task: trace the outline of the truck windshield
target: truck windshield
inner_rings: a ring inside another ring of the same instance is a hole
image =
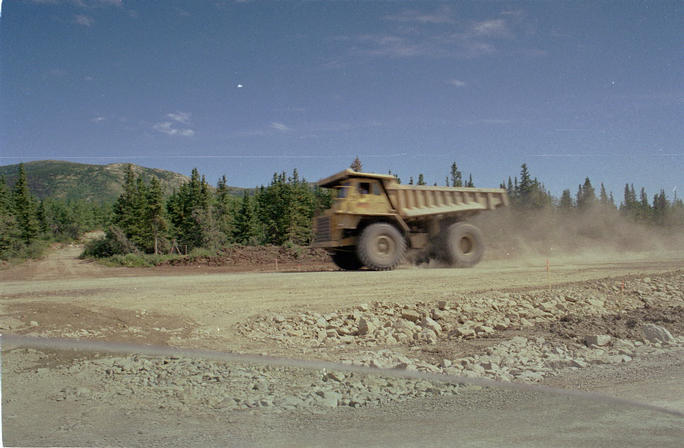
[[[337,199],[341,199],[347,197],[348,191],[349,186],[337,186],[339,187],[335,187],[336,193],[336,197]]]

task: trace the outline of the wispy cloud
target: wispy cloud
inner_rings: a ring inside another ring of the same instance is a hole
[[[385,16],[384,19],[391,21],[408,23],[429,24],[446,24],[455,22],[451,8],[447,5],[444,5],[434,12],[426,12],[414,10],[405,10],[399,13]]]
[[[74,16],[74,21],[75,23],[83,26],[90,27],[94,23],[94,19],[91,17],[82,14],[78,14]]]
[[[485,56],[496,53],[506,46],[502,42],[512,42],[514,38],[525,34],[524,14],[519,11],[507,11],[484,20],[464,20],[456,15],[449,5],[444,5],[436,10],[430,11],[407,10],[383,17],[385,21],[398,23],[383,33],[369,33],[352,36],[340,36],[337,40],[351,42],[351,54],[397,58],[426,57],[447,57],[470,58]],[[545,55],[539,53],[534,56]]]
[[[281,132],[286,132],[291,130],[292,129],[283,123],[279,122],[272,122],[270,125],[271,128],[277,130]]]
[[[188,124],[190,120],[191,114],[189,113],[183,112],[177,111],[179,112],[175,112],[167,114],[167,117],[176,122],[184,124]]]
[[[94,123],[99,123],[105,120],[105,117],[101,116],[96,116],[92,118],[91,119],[90,121]]]
[[[172,121],[162,121],[154,124],[153,129],[161,133],[172,136],[177,136],[190,137],[194,135],[195,131],[189,127],[191,115],[190,113],[177,111],[177,112],[168,113],[165,117]]]
[[[174,136],[178,135],[181,136],[185,136],[189,137],[195,134],[194,130],[190,129],[180,129],[174,127],[174,123],[166,121],[167,122],[163,122],[157,123],[153,126],[153,129],[159,132],[169,135]]]
[[[475,36],[492,37],[509,37],[513,35],[506,21],[500,17],[496,19],[475,22],[472,26],[472,32]]]
[[[425,43],[411,38],[395,35],[378,35],[369,34],[358,36],[357,40],[361,43],[367,45],[366,49],[361,51],[367,54],[372,55],[395,57],[409,57],[422,55],[429,52],[430,48],[426,47]]]
[[[447,83],[448,84],[455,87],[464,87],[467,85],[464,81],[456,79],[450,79],[452,80],[448,80]]]

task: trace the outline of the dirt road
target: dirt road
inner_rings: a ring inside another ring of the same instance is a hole
[[[347,365],[490,379],[517,384],[542,384],[569,389],[592,391],[681,410],[682,402],[672,390],[682,390],[684,358],[684,257],[677,253],[548,259],[543,258],[488,262],[468,270],[403,268],[390,272],[309,272],[227,273],[218,268],[111,269],[76,259],[79,248],[65,248],[39,262],[0,271],[0,331],[7,334],[196,348],[342,362]],[[317,370],[255,367],[171,357],[144,357],[4,347],[3,389],[6,441],[21,445],[228,445],[243,446],[260,441],[282,446],[297,440],[319,447],[341,439],[349,446],[362,442],[377,429],[381,447],[389,440],[399,445],[441,446],[456,436],[474,446],[505,444],[513,436],[525,446],[543,446],[553,433],[556,446],[575,446],[591,440],[604,441],[606,446],[643,446],[649,440],[660,446],[675,446],[681,432],[681,417],[667,416],[631,406],[493,389],[473,389],[408,380],[382,380]],[[481,431],[464,433],[479,421],[493,419],[507,423],[487,436]],[[555,431],[570,420],[575,432]],[[45,431],[35,431],[38,420]],[[526,409],[515,417],[514,409]]]
[[[244,349],[233,329],[236,323],[264,311],[274,312],[299,310],[324,312],[342,307],[377,301],[392,301],[398,303],[458,299],[460,295],[480,291],[499,291],[546,287],[596,279],[662,272],[684,267],[684,259],[673,254],[637,256],[620,259],[551,259],[549,273],[543,258],[522,262],[497,262],[483,263],[472,269],[424,269],[407,267],[389,272],[232,273],[205,273],[205,269],[180,268],[173,276],[167,275],[170,270],[107,268],[77,259],[78,248],[66,248],[49,256],[46,260],[17,268],[17,272],[6,271],[0,287],[0,312],[6,316],[23,320],[38,322],[37,329],[58,331],[70,324],[72,328],[98,332],[104,325],[113,338],[119,331],[111,325],[135,327],[163,317],[164,322],[153,327],[187,328],[192,325],[206,336],[220,339],[220,344],[209,344],[209,348]],[[201,345],[206,348],[210,339],[204,338]],[[8,282],[7,278],[19,278],[24,280]],[[125,334],[123,340],[131,340]]]

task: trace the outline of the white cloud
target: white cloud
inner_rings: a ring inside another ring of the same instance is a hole
[[[291,130],[291,128],[284,124],[280,122],[272,122],[270,126],[272,128],[282,132],[286,132]]]
[[[476,36],[493,37],[510,37],[512,34],[505,20],[503,19],[493,19],[491,20],[487,20],[474,23],[472,27],[472,31]]]
[[[104,121],[105,119],[105,117],[100,116],[96,116],[92,118],[91,119],[90,121],[94,123],[98,123]]]
[[[172,136],[179,136],[190,137],[194,135],[195,131],[189,127],[191,114],[184,112],[173,112],[166,115],[171,121],[162,121],[153,125],[153,129],[161,133]],[[180,125],[186,125],[184,126],[178,126]]]
[[[79,14],[74,16],[74,19],[75,23],[83,26],[90,27],[94,23],[94,19],[91,17],[85,15]]]
[[[447,84],[457,87],[464,87],[467,85],[464,81],[456,79],[452,79],[446,82],[449,83]]]
[[[505,48],[510,51],[518,51],[500,43],[504,40],[511,40],[522,33],[529,37],[534,31],[525,20],[525,14],[521,11],[506,11],[484,20],[462,20],[449,5],[444,5],[440,8],[426,11],[414,10],[405,10],[396,14],[386,16],[382,19],[398,24],[391,30],[383,34],[364,34],[353,36],[340,36],[336,40],[356,43],[349,48],[351,53],[394,58],[428,57],[435,58],[472,58],[492,55]],[[536,54],[533,56],[542,56],[546,54]]]
[[[397,14],[389,15],[384,17],[385,20],[408,23],[431,24],[443,24],[454,23],[454,20],[451,9],[446,4],[434,12],[429,13],[413,10],[405,10]]]
[[[192,114],[184,112],[178,111],[176,112],[167,114],[167,117],[176,122],[184,124],[188,124],[190,120],[191,115]]]

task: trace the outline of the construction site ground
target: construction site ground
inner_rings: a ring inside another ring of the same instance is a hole
[[[0,332],[4,335],[209,351],[246,355],[242,358],[201,357],[201,353],[136,353],[127,345],[117,353],[64,346],[49,347],[2,339],[2,439],[6,446],[248,446],[259,444],[282,446],[441,446],[457,439],[462,446],[678,446],[684,434],[684,257],[678,252],[584,255],[486,261],[471,269],[403,266],[391,272],[342,272],[320,257],[296,260],[220,265],[203,264],[149,268],[112,268],[79,259],[80,246],[58,247],[43,259],[0,269]],[[287,363],[292,360],[307,360],[309,364]]]

